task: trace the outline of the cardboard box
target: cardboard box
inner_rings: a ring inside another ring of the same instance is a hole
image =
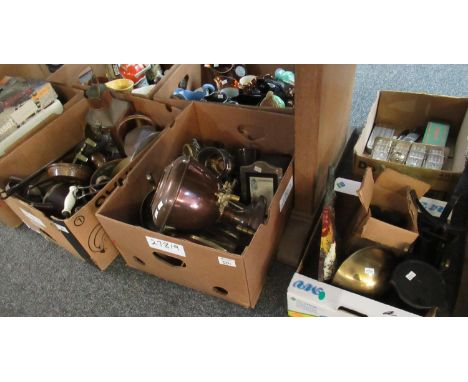
[[[360,188],[357,192],[361,205],[360,209],[351,225],[353,231],[349,240],[352,241],[356,238],[368,240],[382,245],[396,252],[406,252],[419,236],[417,219],[418,215],[417,208],[414,204],[410,196],[409,191],[413,188],[420,199],[430,188],[428,184],[400,173],[391,169],[385,169],[374,182],[371,169],[367,168]],[[372,206],[379,207],[382,211],[391,212],[397,212],[406,218],[407,222],[407,227],[399,227],[388,223],[373,217],[370,208]]]
[[[17,76],[25,78],[30,78],[34,79],[45,80],[50,74],[46,64],[0,64],[0,78],[6,75],[13,76]]]
[[[89,87],[88,83],[94,74],[97,77],[101,77],[106,78],[106,64],[65,64],[55,72],[51,74],[48,78],[49,81],[68,85],[78,89],[85,90]],[[140,91],[136,91],[132,92],[132,95],[144,98],[152,99],[157,90],[169,75],[176,65],[163,65],[168,68],[164,77],[148,91],[143,93]],[[121,94],[124,98],[125,94]]]
[[[52,83],[53,87],[63,105],[64,112],[68,110],[80,100],[83,98],[82,92],[65,85]],[[21,219],[10,209],[6,203],[0,200],[0,223],[12,227],[17,227],[21,225]],[[56,115],[52,115],[19,139],[6,150],[6,154],[12,152],[24,142],[43,128],[56,118],[59,117]],[[15,65],[2,65],[1,67],[3,75],[29,75],[33,69],[41,71],[32,64],[32,69],[27,65],[27,69],[20,65],[18,69]],[[36,73],[36,78],[40,77],[38,73]]]
[[[288,315],[294,317],[301,316],[356,317],[364,317],[415,316],[415,314],[405,310],[340,288],[317,280],[322,221],[318,218],[307,244],[304,256],[291,280],[287,292]],[[362,207],[357,192],[362,188],[361,183],[343,178],[337,178],[335,182],[335,192],[337,193],[335,203],[335,221],[337,234],[342,237],[350,224],[354,215],[359,212]],[[344,249],[338,241],[337,251],[340,257]]]
[[[389,301],[385,303],[345,290],[327,283],[320,282],[316,279],[318,268],[318,260],[320,243],[321,223],[319,219],[307,244],[305,254],[289,285],[287,293],[288,309],[288,315],[292,317],[315,316],[343,317],[354,316],[384,317],[395,316],[418,316],[414,313],[391,305]],[[361,182],[339,177],[335,181],[336,199],[335,203],[337,232],[341,234],[345,231],[352,217],[361,207],[359,192],[363,187]],[[447,203],[442,201],[421,196],[420,201],[431,214],[436,217],[440,216]]]
[[[417,315],[409,312],[342,289],[329,284],[323,283],[302,274],[301,275],[301,265],[294,275],[288,288],[287,294],[288,312],[289,316],[344,317],[417,317]]]
[[[76,88],[76,89],[85,90],[89,87],[87,84],[92,78],[93,74],[97,77],[106,77],[106,71],[105,64],[64,64],[56,71],[48,76],[47,79],[52,82],[62,84]]]
[[[367,167],[371,167],[374,171],[379,170],[384,166],[421,180],[431,185],[432,190],[443,191],[452,191],[463,169],[464,163],[457,158],[464,155],[462,150],[455,151],[455,143],[468,107],[468,98],[463,98],[414,93],[387,91],[380,91],[371,109],[365,126],[354,148],[354,171],[356,175],[362,176]],[[397,135],[405,130],[424,129],[429,121],[447,122],[450,126],[448,145],[451,149],[449,155],[442,170],[437,170],[411,167],[401,164],[372,159],[365,149],[374,125],[378,125],[395,128]]]
[[[182,146],[194,137],[204,141],[219,141],[230,147],[254,147],[266,152],[274,152],[292,155],[294,148],[294,119],[291,115],[264,112],[207,103],[191,103],[179,116],[164,136],[150,147],[120,186],[102,206],[98,211],[97,217],[129,266],[162,278],[247,307],[254,307],[258,300],[265,280],[269,264],[275,252],[288,215],[292,206],[292,190],[293,182],[291,162],[280,183],[269,208],[267,221],[259,227],[252,240],[241,255],[233,254],[202,246],[185,240],[164,235],[139,226],[139,208],[150,187],[145,180],[145,174],[152,173],[157,183],[160,179],[164,168],[181,154]]]
[[[19,227],[22,223],[22,221],[8,206],[3,200],[0,200],[0,223],[9,227],[15,228]]]
[[[182,80],[187,79],[187,90],[194,90],[200,87],[209,80],[208,73],[208,69],[204,68],[203,64],[179,64],[167,77],[164,82],[160,84],[154,93],[153,98],[154,99],[179,108],[185,108],[192,102],[171,98],[172,94],[179,85]],[[275,69],[280,67],[286,70],[290,70],[294,71],[294,64],[247,64],[247,74],[257,75],[274,74]],[[290,114],[294,113],[294,108],[287,107],[283,109],[267,108],[261,108],[264,110]],[[241,106],[241,107],[258,109],[258,106],[234,105],[229,106]]]
[[[30,227],[58,244],[74,255],[79,256],[94,263],[98,267],[104,271],[119,253],[108,237],[95,217],[95,212],[103,202],[113,191],[126,172],[133,166],[133,161],[126,170],[124,169],[83,207],[68,219],[62,220],[48,218],[45,214],[20,200],[14,197],[9,197],[6,201],[10,208]],[[26,177],[52,160],[59,158],[82,141],[84,137],[85,123],[85,118],[88,111],[88,102],[83,99],[6,156],[0,159],[0,187],[4,187],[8,177],[12,175]],[[148,116],[158,125],[165,126],[173,121],[178,112],[175,108],[171,111],[167,110],[166,106],[153,101],[137,98],[133,104],[135,110]]]

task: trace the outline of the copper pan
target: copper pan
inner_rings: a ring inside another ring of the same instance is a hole
[[[81,183],[86,185],[92,175],[92,171],[90,167],[83,165],[79,164],[63,163],[55,163],[48,166],[47,173],[50,178],[54,178]]]

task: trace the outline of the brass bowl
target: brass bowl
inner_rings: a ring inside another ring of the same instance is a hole
[[[370,296],[378,296],[385,292],[389,286],[389,282],[395,263],[393,255],[389,252],[377,247],[366,247],[355,252],[344,261],[338,269],[333,279],[332,284],[354,292]]]

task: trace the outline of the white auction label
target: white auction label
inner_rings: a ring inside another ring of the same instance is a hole
[[[415,278],[413,277],[416,277],[416,273],[415,273],[412,271],[410,271],[406,276],[406,277],[409,281],[413,281],[411,280]]]
[[[57,228],[58,229],[63,232],[65,233],[69,233],[69,231],[63,226],[59,224],[55,223],[54,223]]]
[[[220,257],[218,255],[218,258],[219,264],[228,266],[232,267],[236,267],[236,263],[235,260],[229,259],[230,258]]]
[[[182,257],[186,257],[185,251],[183,246],[178,244],[160,239],[150,237],[146,236],[146,239],[150,248],[160,250],[177,255]]]
[[[258,167],[259,166],[254,166],[254,171],[260,173],[262,172],[262,168]]]
[[[46,228],[45,224],[38,218],[32,214],[25,210],[21,208],[20,209],[25,216],[33,223],[38,226],[42,228]]]
[[[281,212],[286,202],[287,201],[293,186],[293,177],[291,177],[285,190],[282,195],[279,203],[280,211]]]

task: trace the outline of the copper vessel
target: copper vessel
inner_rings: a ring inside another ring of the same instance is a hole
[[[52,178],[53,177],[59,179],[71,181],[75,181],[79,183],[88,183],[89,180],[92,174],[92,171],[90,167],[85,165],[68,163],[55,163],[48,166],[47,171],[48,176]]]
[[[152,217],[157,230],[164,231],[167,226],[182,231],[196,231],[204,229],[220,220],[232,224],[240,230],[253,233],[263,221],[266,208],[266,201],[262,200],[246,208],[241,206],[234,208],[231,202],[240,199],[232,194],[227,182],[223,185],[216,180],[216,175],[193,158],[181,156],[166,167],[163,177],[157,188],[151,204]]]
[[[147,145],[157,138],[160,133],[159,131],[155,131],[155,128],[152,126],[141,126],[143,127],[138,127],[132,130],[125,136],[124,143],[124,151],[127,157],[134,159]]]
[[[143,126],[147,126],[152,127],[155,131],[158,130],[153,122],[150,118],[145,115],[141,114],[134,114],[126,117],[116,126],[112,128],[112,136],[114,140],[122,155],[125,155],[125,149],[124,151],[125,142],[125,138],[129,132],[136,128],[140,128]]]

